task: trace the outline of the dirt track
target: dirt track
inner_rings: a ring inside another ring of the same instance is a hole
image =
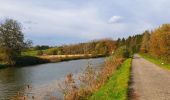
[[[135,55],[133,60],[132,63],[132,83],[130,87],[132,91],[131,92],[131,99],[134,100],[170,100],[170,71],[163,69],[156,65],[142,58],[137,55]]]

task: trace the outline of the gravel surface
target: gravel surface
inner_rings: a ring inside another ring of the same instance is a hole
[[[132,83],[130,87],[130,89],[134,91],[133,92],[131,91],[131,96],[134,96],[129,98],[133,100],[170,100],[170,71],[168,70],[163,69],[156,65],[140,57],[136,54],[135,56],[134,54],[134,58],[132,62],[132,74],[131,72]]]

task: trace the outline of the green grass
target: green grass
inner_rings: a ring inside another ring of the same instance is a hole
[[[149,61],[157,65],[158,65],[163,68],[170,70],[170,63],[168,63],[164,61],[161,59],[156,58],[148,54],[146,54],[140,53],[140,56]],[[165,64],[162,64],[163,63]]]
[[[37,50],[33,50],[35,51],[30,51],[22,52],[22,55],[25,56],[37,56]]]
[[[37,53],[39,50],[32,50],[28,51],[22,52],[22,55],[25,56],[38,56]],[[45,49],[47,50],[41,50],[45,53],[48,53],[50,49]]]
[[[128,84],[130,76],[131,59],[132,58],[130,58],[125,61],[124,62],[118,70],[114,73],[113,74],[105,85],[103,86],[96,92],[91,96],[89,100],[127,100],[128,98]]]

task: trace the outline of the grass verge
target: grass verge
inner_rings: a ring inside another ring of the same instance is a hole
[[[105,85],[103,86],[88,99],[90,100],[127,100],[128,98],[128,84],[130,77],[131,60],[131,59],[130,57],[129,59],[125,60],[118,70],[114,73],[113,74]]]
[[[160,59],[154,57],[148,54],[146,54],[140,53],[139,55],[145,59],[163,68],[170,70],[170,63],[168,63]]]

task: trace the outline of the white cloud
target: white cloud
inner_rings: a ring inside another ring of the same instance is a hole
[[[112,16],[109,20],[108,22],[112,24],[112,23],[116,23],[120,22],[123,18],[120,16]]]
[[[94,7],[90,7],[78,9],[58,9],[60,10],[54,9],[50,9],[35,7],[33,4],[30,9],[30,7],[22,4],[23,5],[17,5],[19,4],[12,5],[4,4],[4,6],[1,6],[0,9],[2,8],[6,11],[0,10],[2,15],[7,15],[12,16],[12,18],[16,19],[22,22],[23,26],[25,27],[24,29],[24,33],[26,33],[28,37],[29,36],[33,37],[35,34],[38,35],[44,36],[46,35],[51,36],[55,35],[57,40],[58,36],[59,37],[72,38],[76,38],[89,40],[108,37],[112,37],[114,36],[108,33],[114,32],[113,33],[121,30],[122,31],[124,27],[123,25],[111,25],[106,22],[100,18],[99,17],[99,9],[98,9]],[[8,9],[10,5],[11,9]]]
[[[135,33],[140,33],[146,29],[150,29],[161,24],[165,22],[170,22],[169,18],[170,14],[166,13],[162,14],[163,12],[167,10],[169,0],[156,0],[154,3],[154,0],[149,1],[145,0],[144,1],[140,0],[133,2],[129,0],[122,3],[121,1],[111,0],[106,1],[104,0],[99,1],[97,0],[93,0],[93,2],[90,0],[85,1],[81,3],[83,1],[73,0],[61,0],[53,1],[31,0],[0,0],[0,17],[2,18],[7,17],[15,19],[22,23],[24,28],[24,32],[29,39],[33,38],[33,41],[41,41],[37,43],[41,43],[43,41],[48,41],[48,38],[45,37],[51,37],[54,41],[59,39],[63,39],[63,41],[74,40],[88,40],[102,38],[111,37],[115,38],[120,37],[131,35]],[[146,6],[146,4],[153,6]],[[111,19],[107,17],[112,16]],[[148,9],[145,7],[149,7]]]

